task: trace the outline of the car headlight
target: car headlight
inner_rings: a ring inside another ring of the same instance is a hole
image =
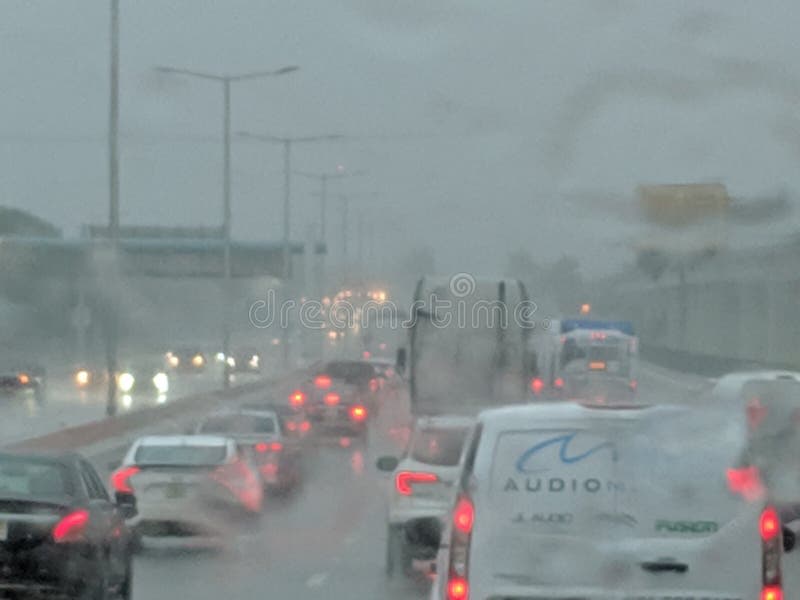
[[[236,366],[236,362],[234,358],[230,356],[229,356],[226,361],[229,367],[233,368]]]
[[[215,358],[216,362],[224,362],[225,360],[225,354],[222,352],[218,352],[217,354],[216,352]]]
[[[192,359],[192,363],[195,367],[199,367],[203,366],[204,362],[204,360],[203,356],[198,354],[199,355],[195,355]]]
[[[257,355],[253,355],[249,361],[249,365],[253,368],[257,368],[259,365],[259,356]]]
[[[88,371],[84,369],[80,369],[82,370],[77,371],[75,375],[75,381],[78,386],[83,387],[87,386],[90,382],[90,375]]]
[[[124,393],[130,392],[133,388],[135,381],[134,377],[131,373],[126,372],[119,374],[118,381],[118,386],[120,390]]]
[[[173,355],[169,355],[168,358],[169,365],[172,367],[178,367],[180,363],[180,359],[177,356]]]
[[[160,372],[154,376],[152,380],[153,384],[158,392],[162,394],[167,392],[169,388],[169,379],[166,373]]]

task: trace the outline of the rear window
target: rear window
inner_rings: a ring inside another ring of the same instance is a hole
[[[276,433],[276,423],[274,418],[268,416],[246,415],[222,415],[208,418],[200,427],[201,433],[216,434],[271,434]]]
[[[142,445],[137,450],[134,458],[136,465],[183,466],[210,466],[222,464],[225,460],[227,455],[227,447],[216,445],[211,446],[193,445]]]
[[[348,383],[360,383],[370,380],[374,375],[374,370],[371,364],[365,363],[352,361],[354,362],[335,362],[329,363],[319,370],[318,374],[326,374],[335,379],[343,380]]]
[[[467,428],[427,428],[419,431],[413,441],[410,455],[413,460],[431,465],[442,466],[456,466],[459,462],[466,437],[468,432]]]
[[[13,457],[2,457],[0,461],[0,496],[6,494],[33,498],[69,496],[73,495],[74,490],[68,470],[64,465],[54,462]]]

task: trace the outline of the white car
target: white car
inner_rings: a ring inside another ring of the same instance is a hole
[[[256,470],[243,450],[232,439],[216,436],[199,435],[195,436],[152,436],[140,438],[132,445],[118,469],[110,475],[113,490],[135,495],[139,514],[128,523],[139,537],[226,538],[231,534],[237,516],[259,513],[263,500],[262,484]]]
[[[389,576],[393,575],[399,566],[403,571],[409,568],[413,558],[434,558],[425,554],[431,552],[435,555],[436,544],[430,545],[428,531],[431,527],[430,519],[445,520],[455,498],[456,484],[462,467],[464,443],[474,422],[472,418],[451,416],[422,417],[416,421],[410,437],[407,451],[399,461],[392,457],[383,457],[378,462],[379,469],[394,472],[394,484],[389,503],[387,533],[386,572]]]
[[[461,482],[448,526],[442,537],[432,598],[439,600],[549,599],[690,600],[782,600],[783,530],[777,513],[744,470],[738,467],[745,435],[740,419],[726,420],[723,411],[709,415],[693,407],[607,408],[563,404],[500,408],[482,413],[468,447]]]

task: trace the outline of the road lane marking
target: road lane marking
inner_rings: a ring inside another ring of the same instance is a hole
[[[306,581],[305,585],[309,588],[318,588],[322,587],[328,578],[329,574],[326,572],[322,572],[320,573],[316,573],[310,576]]]

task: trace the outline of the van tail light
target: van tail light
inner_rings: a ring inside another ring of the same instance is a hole
[[[52,531],[53,538],[56,543],[65,543],[81,541],[85,538],[85,531],[89,521],[89,512],[83,509],[69,513],[57,522]]]
[[[762,542],[762,587],[761,600],[782,600],[782,579],[781,558],[783,551],[782,528],[779,516],[774,507],[768,506],[762,511],[759,521],[759,532]]]
[[[127,466],[116,470],[110,477],[111,484],[114,491],[131,494],[135,492],[134,491],[130,483],[130,478],[139,473],[141,469],[137,466]]]
[[[301,390],[294,390],[289,396],[289,402],[292,407],[301,407],[305,404],[306,398],[306,394]]]
[[[332,378],[326,374],[320,374],[315,377],[314,382],[316,388],[322,390],[326,390],[330,388],[332,384]]]
[[[413,493],[413,485],[420,484],[429,484],[438,482],[438,478],[437,474],[426,472],[400,471],[395,475],[395,487],[398,494],[405,496],[411,496]]]
[[[536,377],[531,380],[530,387],[531,390],[535,395],[539,395],[543,392],[544,384],[541,378]]]
[[[564,381],[563,378],[559,377],[554,380],[553,384],[555,388],[559,389],[563,389],[564,385]]]
[[[352,405],[349,410],[349,415],[352,421],[357,422],[362,422],[366,420],[367,416],[367,410],[364,406],[360,405]]]
[[[465,495],[460,495],[456,503],[452,515],[453,524],[451,538],[448,571],[448,578],[446,588],[447,600],[468,600],[469,594],[468,563],[471,538],[475,518],[474,505],[471,499]]]
[[[332,407],[338,405],[340,401],[341,397],[338,393],[334,392],[330,392],[325,395],[324,399],[324,403],[328,406]]]
[[[753,466],[738,468],[731,468],[727,470],[727,476],[728,486],[731,492],[741,495],[746,500],[753,501],[762,496],[765,490],[761,480],[758,468]]]

